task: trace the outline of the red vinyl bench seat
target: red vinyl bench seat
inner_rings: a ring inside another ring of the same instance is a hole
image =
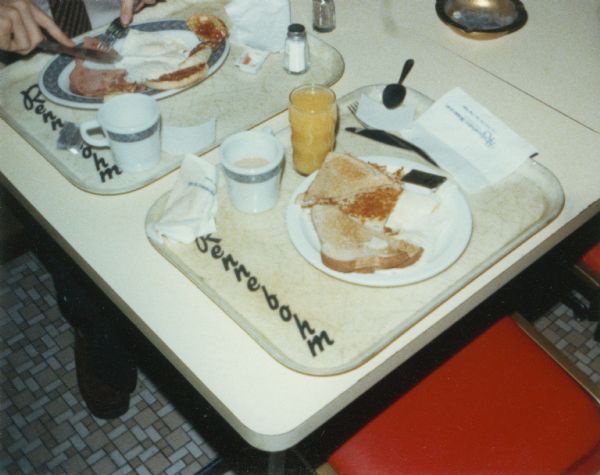
[[[592,247],[583,255],[581,260],[587,269],[594,274],[596,278],[600,281],[600,241]]]
[[[577,473],[597,473],[600,469],[600,410],[597,402],[509,316],[501,319],[444,363],[372,420],[331,455],[328,462],[339,475],[402,474],[529,473],[544,474],[572,472]]]

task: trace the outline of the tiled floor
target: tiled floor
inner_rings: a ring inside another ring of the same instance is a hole
[[[221,458],[216,449],[215,426],[208,410],[202,406],[180,412],[167,389],[141,370],[129,411],[119,419],[105,421],[93,418],[80,401],[75,375],[72,350],[73,334],[57,307],[51,278],[32,253],[27,253],[0,266],[0,473],[15,474],[23,473],[110,474],[178,474],[195,473],[212,465]],[[537,320],[535,326],[569,356],[587,374],[600,386],[600,345],[592,339],[593,322],[577,321],[563,304],[557,304],[550,312]],[[235,473],[262,473],[249,468]],[[217,431],[224,432],[226,427],[217,425]]]
[[[58,310],[51,278],[32,254],[28,253],[0,267],[0,438],[0,473],[15,474],[24,473],[171,474],[193,474],[216,458],[216,453],[197,430],[180,414],[146,375],[140,371],[138,385],[132,397],[129,411],[121,418],[109,421],[93,418],[81,402],[77,385],[72,352],[73,332]]]
[[[540,317],[534,322],[534,326],[551,342],[559,349],[585,374],[600,388],[600,342],[593,340],[593,333],[596,326],[594,322],[583,320],[578,320],[573,317],[573,312],[562,303],[558,303],[549,313]]]

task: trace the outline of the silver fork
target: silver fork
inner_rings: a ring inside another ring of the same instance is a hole
[[[108,27],[98,45],[98,48],[103,51],[107,51],[111,49],[114,44],[117,40],[126,36],[129,30],[129,27],[122,24],[119,17],[118,17],[110,23]]]
[[[370,128],[368,124],[367,124],[359,118],[357,114],[358,106],[358,101],[354,101],[347,106],[348,109],[356,119],[362,125],[367,128]]]

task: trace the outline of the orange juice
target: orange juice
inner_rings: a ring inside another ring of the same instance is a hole
[[[293,159],[294,167],[300,174],[307,175],[318,169],[329,152],[333,150],[335,139],[335,131],[337,119],[337,107],[335,93],[330,89],[324,86],[312,85],[307,85],[294,89],[290,95],[289,116],[292,133]]]

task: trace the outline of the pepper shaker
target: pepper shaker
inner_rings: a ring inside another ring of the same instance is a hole
[[[329,32],[334,30],[336,25],[335,12],[335,5],[334,0],[313,0],[313,30],[320,32]]]
[[[304,25],[295,23],[289,25],[284,51],[284,69],[291,74],[300,74],[307,71],[310,63],[309,58],[309,49],[306,37],[306,33]]]

